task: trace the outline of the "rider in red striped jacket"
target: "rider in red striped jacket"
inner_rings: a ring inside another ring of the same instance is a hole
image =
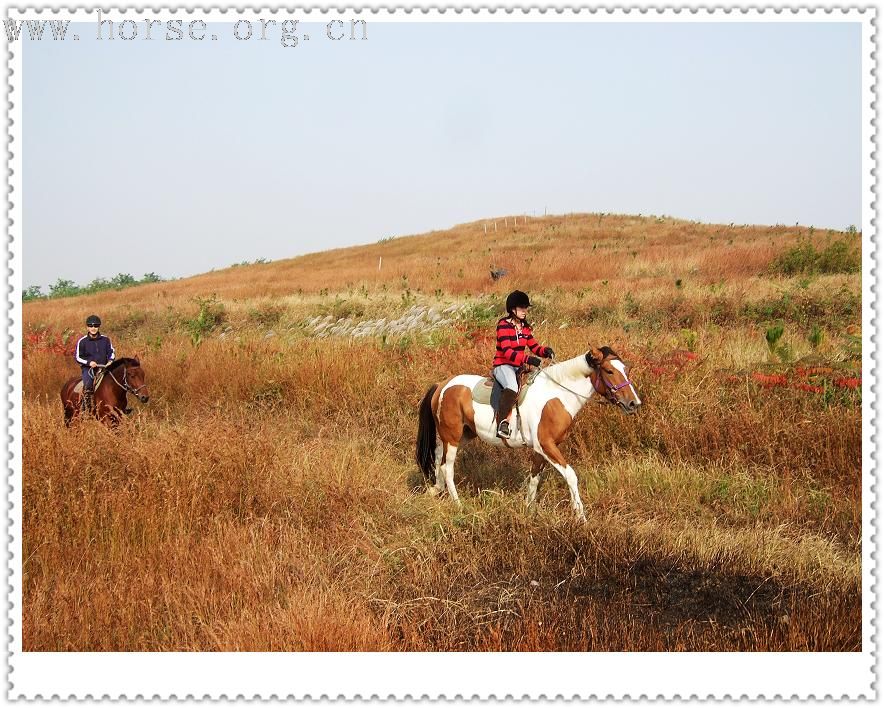
[[[503,388],[498,407],[499,437],[507,439],[512,436],[508,418],[515,404],[518,394],[517,370],[525,364],[536,366],[540,364],[540,357],[549,358],[554,357],[554,351],[549,347],[541,346],[535,339],[527,320],[527,310],[531,306],[528,294],[517,290],[508,295],[506,302],[507,317],[500,319],[497,324],[497,347],[493,363],[493,375]],[[536,356],[531,356],[525,350],[526,346]]]

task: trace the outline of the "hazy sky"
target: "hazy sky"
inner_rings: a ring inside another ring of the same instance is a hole
[[[494,215],[601,211],[668,215],[711,222],[802,224],[838,228],[861,224],[861,24],[455,24],[388,24],[368,18],[368,41],[328,41],[323,24],[299,24],[312,37],[293,49],[280,46],[278,29],[268,42],[233,40],[231,25],[210,25],[219,41],[95,41],[95,23],[71,26],[81,41],[23,41],[23,165],[24,285],[46,285],[63,276],[81,284],[121,272],[179,277],[262,257],[274,259],[435,229]]]

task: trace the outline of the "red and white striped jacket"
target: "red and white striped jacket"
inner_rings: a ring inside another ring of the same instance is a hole
[[[526,345],[537,357],[545,357],[548,353],[548,348],[540,345],[535,339],[530,327],[525,324],[519,332],[509,318],[502,318],[497,324],[497,347],[492,366],[507,365],[518,367],[524,364],[528,356],[525,350]]]

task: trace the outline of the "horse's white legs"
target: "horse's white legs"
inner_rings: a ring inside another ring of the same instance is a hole
[[[462,506],[457,493],[454,482],[454,466],[458,448],[454,445],[448,444],[445,456],[444,471],[445,469],[445,480],[449,494],[452,499],[459,507]]]
[[[435,482],[434,486],[430,487],[428,491],[433,496],[437,495],[442,493],[445,487],[445,479],[442,468],[443,446],[442,442],[438,440],[435,451],[435,461],[434,465],[435,475]]]
[[[572,508],[579,520],[585,520],[585,514],[583,504],[579,494],[577,476],[571,465],[561,465],[550,460],[550,464],[560,473],[568,485],[570,491]]]
[[[535,503],[539,487],[543,477],[543,471],[546,461],[543,457],[535,454],[535,456],[528,481],[526,500],[526,506],[530,508]]]
[[[528,482],[528,486],[526,498],[526,506],[530,507],[535,503],[538,489],[541,478],[540,474],[535,475],[530,475]]]
[[[580,497],[578,487],[578,481],[576,473],[570,465],[563,466],[555,465],[556,468],[564,478],[569,487],[571,497],[572,507],[577,517],[581,520],[585,520],[584,506]]]

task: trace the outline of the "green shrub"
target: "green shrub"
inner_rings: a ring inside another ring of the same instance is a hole
[[[829,244],[819,255],[818,268],[820,273],[856,273],[861,271],[861,253],[860,248],[851,245],[845,240],[838,240]]]
[[[814,293],[800,289],[782,292],[778,296],[756,302],[743,303],[741,310],[742,315],[746,320],[760,324],[781,320],[807,328],[817,325],[831,329],[842,329],[846,322],[857,320],[861,311],[861,294],[853,292],[846,284],[838,290],[825,293]]]
[[[784,332],[784,327],[782,324],[778,324],[766,329],[765,336],[769,350],[773,352],[778,342],[781,338]]]
[[[844,348],[849,358],[856,360],[861,359],[862,355],[862,336],[849,333],[843,334]]]
[[[23,290],[22,297],[23,302],[25,302],[45,297],[45,295],[43,294],[40,286],[31,286]]]
[[[810,240],[803,240],[794,247],[783,253],[773,260],[769,268],[770,273],[790,276],[800,274],[856,273],[861,271],[861,252],[858,244],[852,243],[845,238],[829,242],[824,249],[818,250]]]
[[[319,314],[323,316],[330,315],[335,319],[348,318],[355,318],[362,317],[365,311],[364,305],[359,301],[352,299],[345,299],[336,294],[335,300],[331,303],[321,303],[317,309]]]
[[[635,300],[630,292],[627,292],[624,298],[624,305],[625,311],[628,317],[636,317],[639,313],[641,308]]]
[[[98,277],[85,286],[79,286],[71,280],[60,278],[54,284],[50,285],[48,297],[53,298],[67,297],[85,294],[90,294],[112,289],[118,290],[142,284],[160,282],[163,278],[152,272],[145,275],[140,281],[129,274],[119,274],[110,279]],[[23,301],[33,300],[44,296],[39,286],[32,286],[23,291]]]
[[[249,320],[255,322],[264,327],[272,327],[277,325],[280,321],[285,312],[285,307],[271,302],[267,302],[251,308],[248,311]]]
[[[479,327],[491,326],[502,316],[501,307],[497,302],[489,299],[469,303],[462,309],[459,316],[462,321],[472,326]]]
[[[784,333],[784,326],[781,324],[776,324],[766,329],[765,336],[771,358],[775,357],[785,363],[790,363],[794,358],[794,354],[790,345],[786,343],[779,343]]]
[[[73,281],[60,278],[55,283],[49,286],[49,297],[65,297],[80,294],[80,289]]]
[[[227,320],[226,310],[224,305],[214,294],[206,299],[198,297],[194,299],[199,309],[196,317],[184,321],[185,330],[190,334],[193,345],[199,345],[203,337]]]

